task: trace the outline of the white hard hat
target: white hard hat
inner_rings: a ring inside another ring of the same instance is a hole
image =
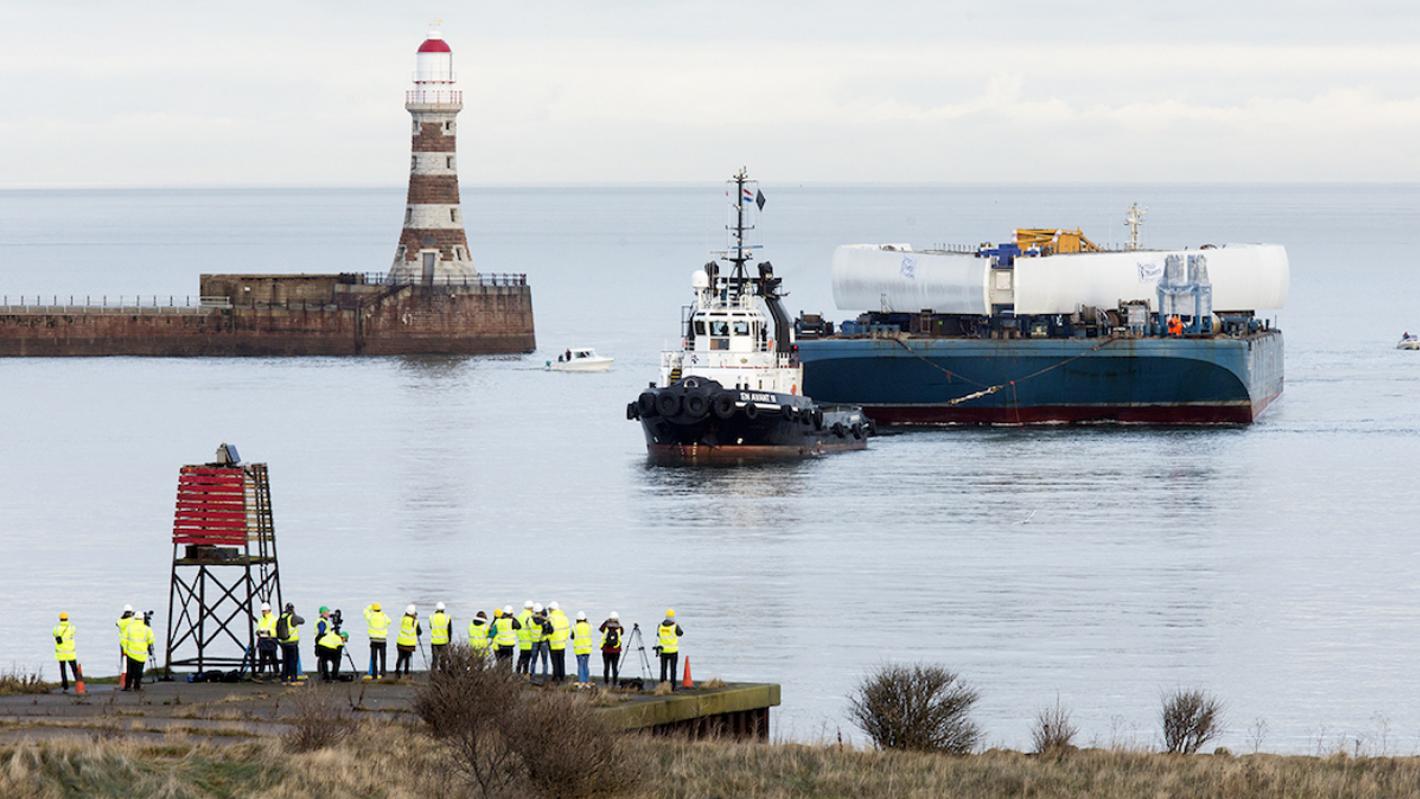
[[[445,611],[445,604],[441,601],[436,604],[436,611]]]
[[[416,607],[413,603],[407,606],[405,611],[406,615],[415,615],[417,612]]]
[[[532,600],[528,600],[522,605],[526,609],[531,609],[534,607],[534,603]]]
[[[263,611],[270,611],[271,607],[269,603],[263,602],[260,608]]]
[[[613,620],[619,620],[619,614],[615,611],[610,611],[609,618]]]
[[[587,617],[585,611],[579,611],[576,615],[576,619],[579,621],[585,621]]]
[[[133,612],[133,608],[131,604],[125,604],[123,608],[123,612],[129,613]]]
[[[559,606],[558,602],[554,601],[549,603],[548,608],[550,610],[559,610]]]
[[[544,609],[542,604],[539,603],[534,605],[532,609],[534,613],[542,613]]]
[[[513,605],[506,605],[503,609],[504,615],[512,615],[513,611]]]

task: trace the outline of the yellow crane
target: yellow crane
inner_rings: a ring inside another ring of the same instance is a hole
[[[1100,252],[1100,247],[1086,237],[1079,228],[1073,230],[1037,228],[1015,229],[1016,244],[1023,252],[1035,247],[1045,254],[1068,254],[1086,252]]]

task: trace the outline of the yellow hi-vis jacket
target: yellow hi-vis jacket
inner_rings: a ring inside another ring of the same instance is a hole
[[[549,649],[554,650],[565,650],[569,638],[570,628],[570,621],[564,612],[559,609],[548,613],[548,621],[553,625],[553,630],[549,638]]]
[[[62,621],[52,630],[52,635],[55,639],[55,660],[62,662],[72,662],[76,660],[75,641],[75,629],[71,622]]]
[[[274,638],[277,616],[268,611],[262,614],[256,625],[256,631],[258,638]]]
[[[437,645],[447,644],[450,640],[451,619],[448,614],[442,611],[437,611],[430,616],[430,645]]]
[[[503,616],[494,621],[494,645],[501,647],[510,647],[521,641],[521,631],[513,629],[514,619],[507,616]]]
[[[299,627],[295,622],[295,613],[285,613],[288,629],[288,637],[281,639],[280,643],[289,644],[300,642]]]
[[[670,620],[664,620],[658,628],[658,642],[661,648],[661,654],[674,654],[678,653],[678,644],[679,636],[677,633],[677,622]]]
[[[415,617],[409,615],[405,615],[401,617],[400,630],[397,639],[397,645],[402,646],[416,646],[418,643],[418,637],[416,633],[417,625],[417,621]]]
[[[520,650],[531,650],[533,641],[531,637],[531,621],[533,614],[531,610],[526,608],[516,615],[515,618],[520,626],[516,631],[516,639]]]
[[[155,639],[151,628],[143,623],[142,619],[135,616],[126,626],[124,632],[124,652],[128,658],[143,663],[147,660],[149,647],[153,645]]]
[[[327,626],[326,632],[317,640],[317,645],[323,647],[330,649],[339,649],[344,643],[342,638],[334,629],[334,624]]]
[[[367,630],[369,639],[374,642],[383,642],[387,640],[388,632],[392,622],[389,616],[381,610],[376,612],[372,607],[365,607],[364,616],[367,622]]]
[[[586,621],[577,621],[574,627],[573,634],[573,642],[574,654],[579,655],[585,655],[590,654],[593,648],[593,635],[591,625]]]
[[[120,647],[123,648],[124,637],[128,623],[133,620],[133,616],[124,617],[120,616],[116,621],[115,624],[119,631],[120,637]]]
[[[486,621],[481,621],[477,619],[470,622],[468,629],[469,644],[472,649],[477,652],[485,651],[489,644],[489,630]]]

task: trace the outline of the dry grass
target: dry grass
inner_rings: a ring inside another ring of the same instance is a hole
[[[39,671],[23,669],[14,665],[0,673],[0,696],[45,693],[51,690],[55,686],[44,681]]]
[[[643,778],[617,795],[635,798],[751,796],[781,799],[826,796],[881,797],[1082,797],[1121,799],[1143,796],[1296,799],[1346,796],[1361,799],[1413,795],[1420,782],[1420,758],[1287,757],[1272,755],[1186,757],[1152,753],[1084,750],[1062,760],[996,750],[960,758],[923,753],[863,751],[850,748],[641,739],[638,744],[653,762]],[[178,735],[157,744],[79,737],[0,746],[0,797],[197,797],[262,796],[271,799],[364,796],[410,799],[462,795],[455,786],[430,781],[448,769],[447,752],[419,727],[368,721],[333,747],[310,753],[293,753],[276,740],[221,746],[189,742]]]

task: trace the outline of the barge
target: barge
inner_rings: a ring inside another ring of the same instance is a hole
[[[813,314],[798,318],[798,354],[805,367],[804,390],[825,401],[859,404],[870,418],[885,424],[982,424],[1123,423],[1199,425],[1253,423],[1281,396],[1284,384],[1284,337],[1260,311],[1283,307],[1290,274],[1285,249],[1273,244],[1235,244],[1175,250],[1147,250],[1138,246],[1138,207],[1129,214],[1133,232],[1128,249],[1107,252],[1077,230],[1021,229],[1008,244],[916,251],[904,244],[848,245],[836,249],[833,268],[835,302],[843,309],[877,306],[836,327]]]

